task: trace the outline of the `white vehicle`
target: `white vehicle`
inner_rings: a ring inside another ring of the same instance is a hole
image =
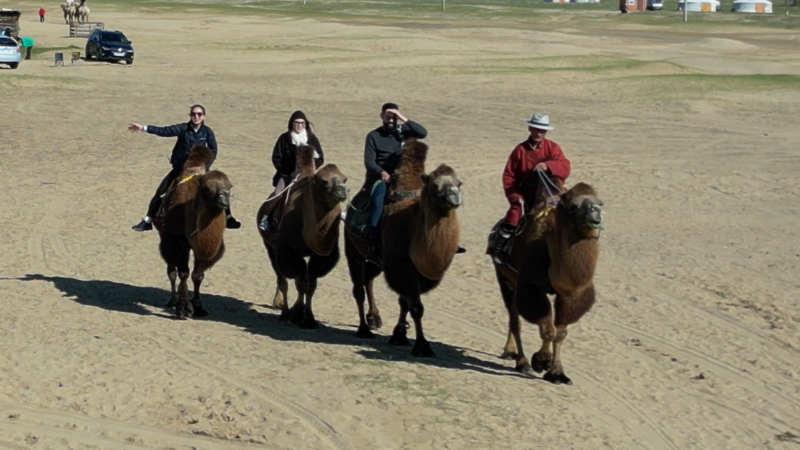
[[[0,36],[0,64],[5,64],[9,65],[11,69],[16,69],[22,59],[19,43],[10,37]]]

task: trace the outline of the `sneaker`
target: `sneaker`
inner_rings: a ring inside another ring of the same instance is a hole
[[[226,228],[229,229],[237,229],[241,228],[241,223],[232,216],[228,216],[227,219],[226,224]]]
[[[150,231],[154,228],[153,227],[152,223],[148,222],[143,219],[141,222],[136,225],[132,226],[132,230],[139,232],[143,232]]]

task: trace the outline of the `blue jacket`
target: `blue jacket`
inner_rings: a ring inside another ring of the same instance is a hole
[[[172,151],[170,162],[174,169],[181,170],[188,157],[191,147],[197,144],[206,145],[211,151],[213,155],[213,159],[207,164],[207,170],[216,158],[218,149],[216,140],[212,129],[203,123],[197,131],[194,130],[190,122],[163,127],[151,125],[147,125],[146,132],[162,137],[176,137],[178,138]]]

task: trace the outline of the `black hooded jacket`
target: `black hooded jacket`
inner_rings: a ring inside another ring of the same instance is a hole
[[[293,120],[302,119],[306,121],[306,130],[308,137],[308,145],[315,148],[320,158],[315,158],[315,168],[319,168],[324,162],[323,150],[318,139],[312,132],[310,123],[302,111],[295,111],[291,116],[288,122],[288,130],[279,136],[274,146],[272,154],[272,160],[273,164],[276,169],[276,173],[273,178],[273,186],[277,185],[278,179],[282,176],[290,176],[296,170],[296,147],[292,141],[291,133]]]
[[[216,158],[217,154],[217,143],[212,129],[203,123],[197,131],[194,130],[191,121],[186,123],[177,124],[165,127],[160,127],[152,125],[147,125],[146,132],[152,134],[162,137],[176,137],[178,138],[172,151],[170,162],[175,170],[182,170],[183,165],[188,158],[189,152],[192,146],[199,144],[206,145],[211,151],[214,158],[207,164],[207,170]]]

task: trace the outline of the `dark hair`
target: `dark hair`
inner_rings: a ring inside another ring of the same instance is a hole
[[[381,111],[382,113],[389,109],[399,109],[399,106],[398,108],[397,104],[390,102],[382,104],[382,108]]]
[[[202,111],[204,116],[206,113],[206,111],[203,105],[199,104],[195,104],[190,107],[190,112],[191,112],[196,108],[200,108]]]
[[[292,131],[293,127],[292,126],[294,121],[300,119],[304,120],[306,122],[307,126],[306,125],[307,132],[313,134],[312,125],[305,115],[301,110],[296,110],[290,117],[288,123],[288,131]]]

